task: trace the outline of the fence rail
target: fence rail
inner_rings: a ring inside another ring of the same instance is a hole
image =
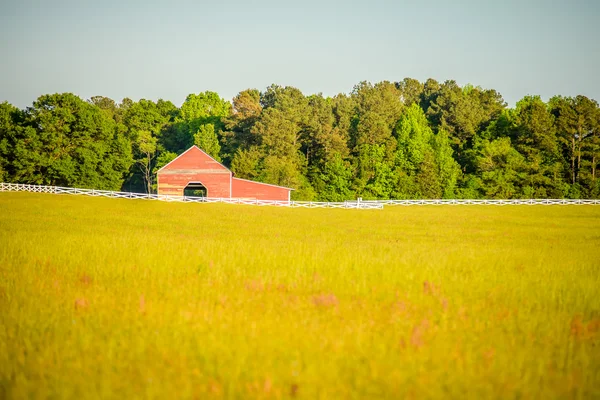
[[[91,189],[71,188],[56,186],[49,186],[26,184],[4,183],[0,183],[0,192],[25,192],[78,195],[113,198],[153,200],[172,202],[199,203],[218,203],[261,206],[273,206],[297,208],[328,208],[351,209],[382,209],[384,205],[372,202],[349,201],[341,202],[318,202],[296,201],[258,200],[253,199],[233,198],[219,198],[197,197],[180,196],[123,192]]]
[[[218,198],[194,197],[136,193],[89,189],[71,188],[56,186],[50,186],[8,183],[0,183],[0,192],[17,192],[21,191],[39,193],[66,194],[113,198],[155,200],[171,202],[202,203],[219,203],[264,206],[275,206],[297,208],[328,208],[351,209],[381,209],[385,206],[445,205],[495,205],[499,206],[510,205],[600,205],[600,199],[433,199],[411,200],[356,200],[341,202],[319,202],[259,200],[236,198]]]
[[[600,205],[600,199],[423,199],[419,200],[365,200],[361,203],[375,203],[387,206],[403,206],[426,205],[496,205],[500,206],[509,205]]]

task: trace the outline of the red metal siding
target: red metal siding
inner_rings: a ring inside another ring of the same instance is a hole
[[[158,194],[173,195],[183,196],[185,187],[191,182],[200,182],[207,190],[207,197],[222,198],[230,198],[230,174],[192,174],[188,173],[184,174],[179,174],[160,173],[158,180]]]
[[[229,198],[231,194],[230,192],[231,182],[231,172],[226,168],[198,148],[194,146],[167,165],[158,172],[158,194],[171,195],[182,195],[186,186],[191,182],[200,182],[207,188],[207,197],[214,197]]]
[[[232,178],[232,197],[237,198],[266,200],[289,201],[289,194],[291,189],[255,182],[240,179],[236,178]]]

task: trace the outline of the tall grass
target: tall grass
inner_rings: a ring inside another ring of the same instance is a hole
[[[535,206],[507,207],[459,206],[387,208],[382,211],[265,208],[214,204],[182,204],[5,192],[0,195],[0,398],[176,398],[587,398],[600,397],[600,206]]]

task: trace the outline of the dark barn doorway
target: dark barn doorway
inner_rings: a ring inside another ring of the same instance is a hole
[[[184,194],[183,192],[184,197],[207,197],[208,193],[207,189],[199,182],[190,182],[184,189]]]

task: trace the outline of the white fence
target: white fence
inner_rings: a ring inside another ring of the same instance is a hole
[[[420,200],[364,200],[360,204],[368,204],[373,203],[392,206],[435,205],[496,205],[500,206],[507,205],[600,205],[600,199],[424,199]]]
[[[255,200],[251,199],[231,198],[218,198],[196,197],[164,195],[109,191],[92,189],[69,188],[65,187],[7,183],[0,183],[0,192],[26,192],[79,195],[98,197],[133,199],[156,200],[170,202],[203,203],[220,203],[265,206],[274,206],[298,208],[329,208],[352,209],[382,209],[384,205],[374,202],[347,201],[345,202],[317,202],[295,201]]]
[[[385,206],[444,205],[496,205],[500,206],[509,205],[600,205],[600,199],[492,199],[433,199],[411,200],[356,200],[341,202],[320,202],[257,200],[234,198],[217,198],[195,197],[149,194],[88,189],[71,188],[52,186],[6,183],[0,183],[0,192],[16,192],[21,191],[43,193],[83,195],[97,197],[156,200],[171,202],[212,203],[220,203],[265,206],[276,206],[298,208],[329,208],[352,209],[381,209]]]

